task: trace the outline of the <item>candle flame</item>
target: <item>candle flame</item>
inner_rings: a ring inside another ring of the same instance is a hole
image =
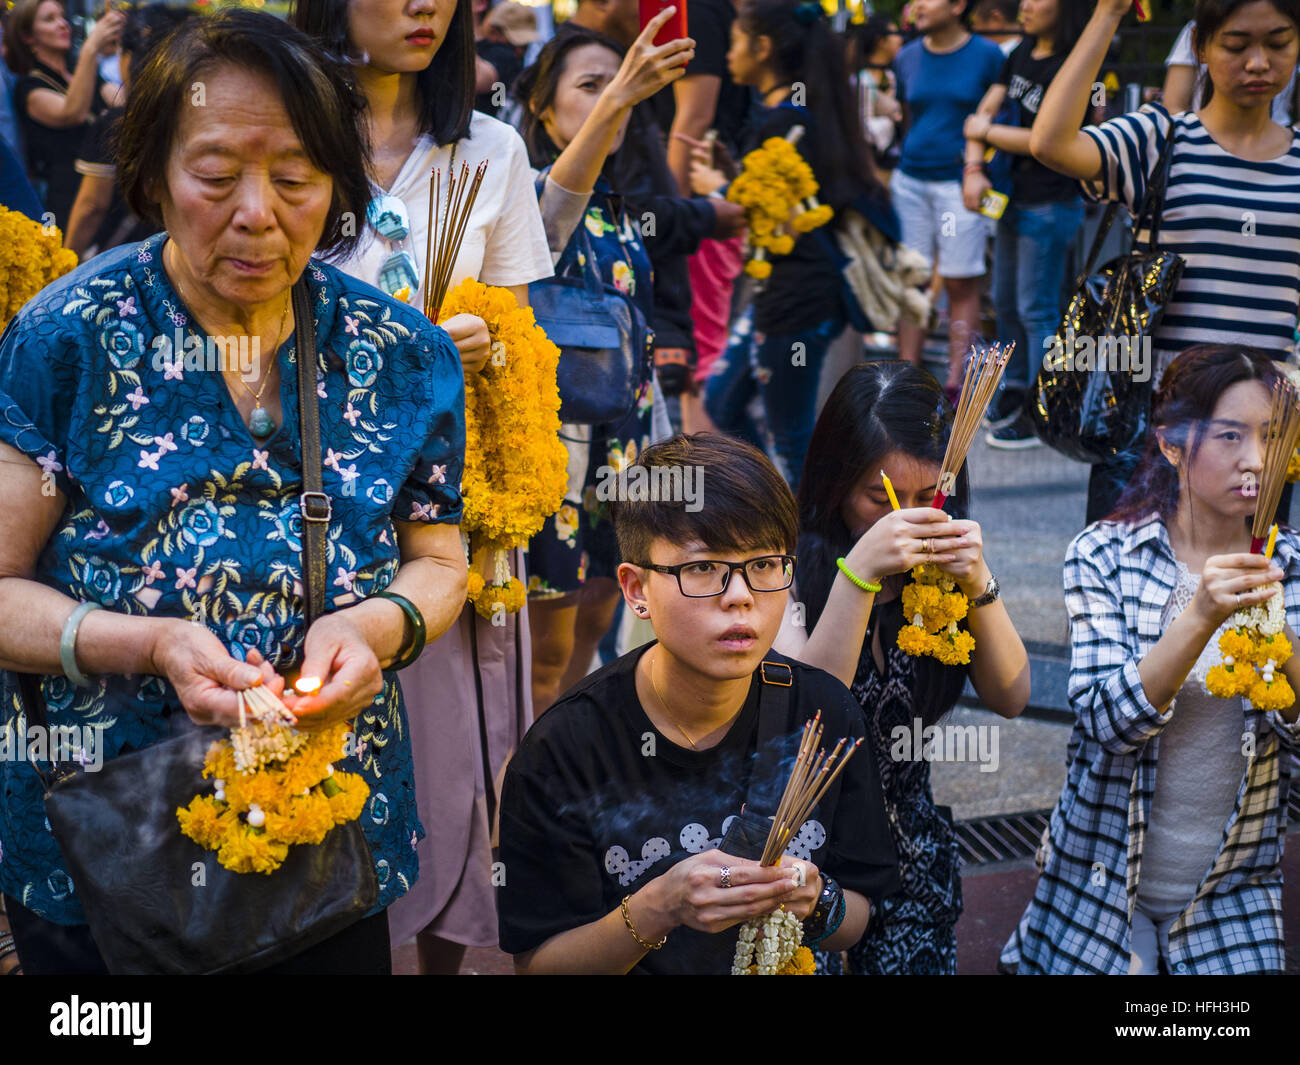
[[[294,683],[294,687],[297,692],[301,694],[309,694],[315,692],[320,689],[322,682],[320,678],[316,677],[299,677]]]

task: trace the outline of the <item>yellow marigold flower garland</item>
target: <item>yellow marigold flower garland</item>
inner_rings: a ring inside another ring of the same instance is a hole
[[[448,293],[440,309],[441,321],[460,313],[476,315],[486,321],[493,351],[486,366],[466,378],[466,455],[462,486],[464,509],[462,524],[476,550],[486,550],[493,569],[491,584],[480,573],[471,573],[469,599],[481,616],[491,618],[499,607],[512,614],[523,607],[526,597],[522,582],[510,575],[506,552],[527,542],[561,506],[567,482],[567,453],[559,437],[559,395],[556,380],[560,352],[537,324],[532,309],[520,307],[509,289],[484,285],[469,277]]]
[[[811,169],[794,146],[798,136],[793,129],[790,135],[770,138],[743,158],[741,174],[728,186],[727,199],[745,208],[752,255],[745,268],[747,274],[758,279],[769,277],[772,267],[766,253],[777,256],[790,254],[796,241],[792,233],[803,234],[829,222],[833,216],[832,208],[817,201],[818,184]]]
[[[45,286],[76,267],[78,262],[76,254],[63,248],[63,235],[56,226],[44,227],[20,213],[0,206],[0,328],[4,327],[21,308]]]
[[[921,564],[912,569],[913,582],[903,587],[902,606],[904,617],[911,620],[900,629],[897,642],[899,649],[912,656],[930,655],[947,665],[968,664],[975,644],[973,636],[967,631],[958,628],[957,622],[967,615],[969,605],[966,596],[957,589],[955,578],[931,564]]]
[[[1281,583],[1264,586],[1274,589],[1274,594],[1265,603],[1235,611],[1230,617],[1231,624],[1218,639],[1223,663],[1208,670],[1205,679],[1205,691],[1219,698],[1246,697],[1257,710],[1282,710],[1295,702],[1295,694],[1280,667],[1290,658],[1293,650],[1283,631],[1285,623],[1285,609]]]
[[[214,778],[217,785],[214,795],[196,795],[188,806],[176,809],[182,833],[206,849],[216,851],[219,863],[234,872],[271,874],[287,858],[289,845],[318,845],[333,827],[357,819],[369,794],[368,786],[359,775],[333,770],[333,762],[343,757],[345,740],[352,728],[344,722],[310,734],[306,744],[286,759],[247,773],[237,771],[232,743],[227,737],[211,745],[206,755],[202,776]]]

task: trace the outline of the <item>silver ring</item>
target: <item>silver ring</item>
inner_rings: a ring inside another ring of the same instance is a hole
[[[731,869],[727,865],[720,868],[720,884],[722,888],[726,889],[731,887]]]

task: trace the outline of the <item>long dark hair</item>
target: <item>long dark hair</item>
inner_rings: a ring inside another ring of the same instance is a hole
[[[447,34],[430,64],[417,74],[417,94],[421,109],[420,128],[442,146],[468,136],[475,101],[476,65],[472,0],[458,0],[456,10],[448,26]],[[348,35],[347,9],[349,0],[295,0],[290,20],[294,26],[311,36],[335,57],[356,62]]]
[[[520,126],[520,133],[526,145],[531,165],[540,169],[552,164],[560,152],[545,128],[540,115],[554,104],[559,82],[566,68],[569,53],[576,48],[591,44],[598,44],[609,49],[622,59],[626,52],[617,42],[591,29],[574,25],[552,38],[541,49],[534,63],[521,72],[515,83],[514,94],[523,106],[523,116]],[[602,169],[606,172],[617,152],[609,154]]]
[[[1189,468],[1196,457],[1218,400],[1229,387],[1244,381],[1258,381],[1269,387],[1282,376],[1267,352],[1241,345],[1205,345],[1188,348],[1170,363],[1154,398],[1151,419],[1143,453],[1113,512],[1105,520],[1136,525],[1155,510],[1167,526],[1176,514],[1180,497],[1180,471],[1167,460],[1160,447],[1157,431],[1163,434],[1165,441],[1183,451],[1185,466]]]
[[[837,570],[836,559],[848,554],[855,540],[843,517],[843,506],[863,474],[878,469],[886,455],[897,450],[915,459],[938,466],[942,461],[954,413],[938,381],[928,371],[904,362],[861,363],[843,376],[829,397],[812,433],[797,496],[800,524],[796,582],[805,613],[806,631],[812,631],[821,615]],[[930,657],[915,658],[915,708],[925,723],[931,725],[951,709],[962,691],[967,669],[947,666]],[[876,607],[882,647],[891,648],[904,621],[900,598]],[[968,476],[963,466],[955,493],[944,506],[949,515],[964,516],[968,497]]]
[[[827,184],[818,197],[838,210],[864,194],[880,197],[883,191],[876,180],[849,81],[842,49],[816,0],[742,0],[737,9],[737,22],[744,33],[752,39],[766,35],[772,42],[771,62],[779,76],[791,83],[801,83],[806,89],[805,107],[818,125],[817,149],[822,164],[819,175]]]
[[[1197,0],[1194,18],[1193,45],[1195,54],[1199,56],[1224,23],[1241,8],[1256,0]],[[1300,0],[1267,0],[1281,15],[1288,18],[1300,32]],[[1203,108],[1209,103],[1213,95],[1214,88],[1208,73],[1203,80],[1203,87],[1199,106]]]
[[[1078,42],[1091,16],[1091,8],[1087,5],[1078,3],[1073,0],[1058,0],[1058,14],[1053,39],[1053,56],[1067,56]]]

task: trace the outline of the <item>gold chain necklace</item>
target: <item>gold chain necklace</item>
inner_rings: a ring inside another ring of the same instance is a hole
[[[659,689],[654,674],[654,667],[657,663],[658,657],[657,649],[649,671],[653,689],[670,721],[674,724],[688,741],[692,749],[698,750],[697,745],[672,713],[665,699]]]

